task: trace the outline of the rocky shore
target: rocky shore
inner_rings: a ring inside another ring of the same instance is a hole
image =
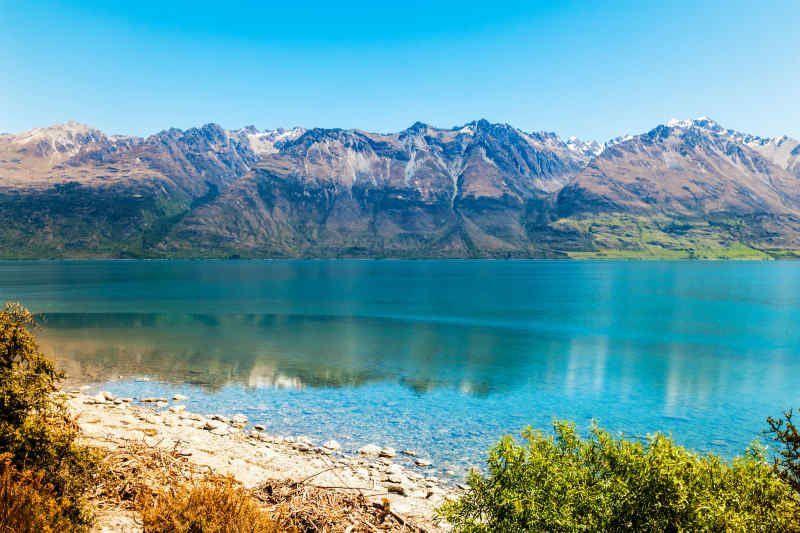
[[[434,509],[447,498],[457,497],[462,488],[450,486],[426,471],[431,467],[430,461],[415,456],[412,450],[399,451],[370,443],[358,449],[357,453],[345,453],[335,440],[315,444],[309,437],[267,435],[261,425],[251,425],[244,415],[235,415],[229,418],[216,414],[200,414],[188,412],[182,402],[187,399],[179,394],[169,398],[119,398],[107,392],[89,395],[78,389],[65,394],[67,405],[81,430],[81,439],[84,443],[112,450],[130,441],[142,441],[149,445],[176,450],[194,464],[215,473],[232,476],[247,487],[253,487],[269,479],[301,481],[316,487],[339,491],[359,492],[369,500],[378,503],[385,498],[390,502],[392,510],[410,523],[421,527],[430,532],[447,530],[446,525],[434,523]],[[123,517],[108,517],[100,521],[98,531],[132,533],[138,531],[134,522]]]

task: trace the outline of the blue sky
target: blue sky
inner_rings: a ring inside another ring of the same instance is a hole
[[[685,1],[657,2],[418,1],[386,2],[280,1],[239,2],[163,0],[59,2],[0,1],[0,131],[16,132],[69,119],[94,125],[110,133],[146,135],[171,126],[185,128],[215,121],[230,129],[252,124],[260,128],[303,126],[359,128],[375,131],[398,131],[418,120],[446,128],[480,118],[509,123],[525,130],[547,130],[601,141],[624,133],[639,133],[673,117],[686,118],[708,115],[726,126],[761,135],[800,135],[800,5],[796,2]]]

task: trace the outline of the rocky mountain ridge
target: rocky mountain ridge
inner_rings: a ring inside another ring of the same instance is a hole
[[[479,120],[446,130],[418,122],[397,134],[322,128],[260,131],[252,126],[228,131],[215,124],[185,130],[169,129],[147,137],[111,136],[75,122],[0,136],[0,252],[3,257],[342,257],[566,257],[570,256],[717,257],[733,250],[757,257],[790,255],[800,247],[800,142],[788,137],[764,138],[726,129],[707,117],[672,121],[639,135],[626,135],[601,144]]]

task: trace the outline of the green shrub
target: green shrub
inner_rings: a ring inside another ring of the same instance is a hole
[[[594,425],[586,439],[579,438],[573,423],[555,421],[553,437],[530,429],[523,432],[526,446],[517,445],[511,437],[506,437],[490,451],[487,477],[472,471],[468,480],[469,488],[459,500],[446,503],[438,512],[461,532],[683,532],[800,532],[800,499],[774,472],[766,460],[764,449],[755,445],[742,456],[728,463],[713,455],[698,455],[674,444],[670,438],[657,434],[646,443],[617,438]]]
[[[96,471],[97,460],[94,453],[75,444],[77,431],[63,404],[53,399],[53,395],[62,376],[56,370],[53,362],[41,353],[30,330],[34,325],[32,315],[20,305],[8,303],[0,313],[0,452],[9,456],[10,464],[19,470],[45,472],[44,485],[51,487],[54,497],[71,502],[64,510],[72,524],[70,531],[79,531],[90,522],[83,495]]]
[[[776,443],[775,450],[777,454],[774,464],[779,476],[792,486],[796,491],[800,493],[800,432],[792,420],[793,410],[784,411],[784,417],[776,419],[768,417],[767,422],[770,427],[765,433]]]

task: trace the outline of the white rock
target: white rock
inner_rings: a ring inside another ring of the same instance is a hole
[[[168,403],[169,402],[161,401],[157,401],[155,404],[156,408],[162,408],[167,407]]]
[[[329,440],[324,443],[323,442],[323,447],[329,450],[337,450],[341,449],[341,446],[337,441],[333,440]]]
[[[104,397],[106,401],[113,401],[114,399],[114,395],[107,391],[103,391],[99,393]]]
[[[169,408],[169,411],[173,413],[179,413],[185,411],[186,409],[185,405],[176,405]]]
[[[395,449],[388,447],[387,447],[380,450],[379,455],[386,458],[391,458],[395,457],[396,453]]]
[[[367,444],[357,450],[359,454],[367,456],[376,456],[380,455],[381,451],[380,447],[374,444]]]
[[[241,414],[235,414],[232,418],[230,423],[234,426],[242,427],[246,426],[248,422],[248,418],[245,415]]]
[[[432,462],[428,460],[420,458],[419,458],[414,461],[417,466],[424,467],[428,467],[432,465]]]
[[[404,469],[400,465],[394,464],[392,464],[387,467],[385,471],[387,475],[398,475],[402,474]]]
[[[173,396],[173,400],[178,401],[184,401],[188,398],[185,396],[180,394],[176,394]]]
[[[225,423],[219,420],[215,419],[210,419],[205,422],[204,429],[212,431],[218,429],[223,428],[227,425]]]
[[[210,430],[211,433],[218,436],[226,436],[230,434],[230,430],[225,426],[223,426]]]
[[[92,397],[95,403],[101,404],[105,404],[106,400],[105,395],[101,392]]]

